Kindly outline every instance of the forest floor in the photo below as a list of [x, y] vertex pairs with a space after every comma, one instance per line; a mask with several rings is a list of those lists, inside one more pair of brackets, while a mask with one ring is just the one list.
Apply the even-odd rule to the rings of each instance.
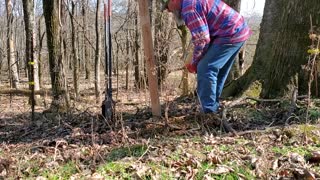
[[[153, 179], [290, 179], [315, 179], [320, 177], [320, 100], [314, 98], [310, 108], [306, 107], [306, 99], [298, 100], [298, 107], [288, 116], [290, 105], [288, 101], [267, 102], [261, 103], [251, 100], [246, 100], [239, 105], [228, 109], [227, 116], [230, 124], [238, 133], [237, 137], [224, 131], [215, 118], [211, 119], [199, 118], [199, 104], [194, 96], [179, 97], [173, 91], [162, 93], [161, 99], [164, 119], [152, 119], [145, 92], [125, 91], [119, 90], [117, 101], [115, 121], [111, 122], [106, 120], [99, 115], [101, 110], [100, 106], [94, 105], [93, 89], [89, 90], [82, 92], [81, 101], [77, 102], [69, 112], [64, 114], [44, 113], [46, 107], [42, 105], [36, 107], [35, 121], [31, 120], [30, 108], [27, 96], [13, 95], [0, 95], [0, 179]], [[306, 120], [307, 110], [309, 118]]]

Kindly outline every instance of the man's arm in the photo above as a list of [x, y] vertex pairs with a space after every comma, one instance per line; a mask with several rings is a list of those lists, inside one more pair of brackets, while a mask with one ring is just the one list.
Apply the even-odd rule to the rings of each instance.
[[191, 65], [196, 69], [198, 63], [207, 51], [210, 41], [210, 37], [208, 25], [206, 19], [205, 15], [201, 15], [195, 10], [191, 11], [188, 11], [188, 13], [183, 15], [183, 17], [187, 26], [191, 32], [192, 36], [192, 41], [194, 45], [194, 49], [193, 58]]

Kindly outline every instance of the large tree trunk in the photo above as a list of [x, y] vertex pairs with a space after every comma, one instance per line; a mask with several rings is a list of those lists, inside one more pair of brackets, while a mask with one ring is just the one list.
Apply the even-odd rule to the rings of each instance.
[[66, 111], [69, 107], [69, 99], [63, 63], [62, 41], [63, 39], [61, 31], [62, 25], [60, 20], [61, 14], [60, 9], [61, 11], [61, 4], [59, 4], [59, 1], [53, 0], [47, 0], [43, 1], [43, 5], [44, 13], [46, 28], [47, 36], [47, 40], [49, 55], [49, 64], [51, 81], [52, 87], [53, 99], [51, 105], [51, 110], [55, 112], [62, 112]]
[[11, 0], [6, 0], [7, 20], [7, 54], [8, 62], [9, 76], [10, 84], [11, 84], [13, 88], [18, 88], [19, 84], [19, 79], [17, 62], [15, 60], [15, 55], [13, 35], [13, 18], [14, 20], [13, 13], [13, 5]]
[[100, 52], [101, 54], [100, 50], [101, 46], [100, 39], [100, 33], [99, 22], [100, 4], [100, 0], [97, 0], [96, 13], [95, 27], [96, 29], [96, 41], [95, 58], [95, 90], [96, 102], [97, 104], [101, 104], [101, 98], [100, 81]]
[[269, 55], [272, 66], [268, 75], [262, 91], [262, 96], [267, 97], [290, 95], [294, 88], [299, 86], [299, 90], [306, 90], [306, 84], [302, 82], [298, 82], [298, 77], [302, 70], [301, 66], [307, 63], [306, 53], [311, 42], [308, 36], [311, 24], [310, 17], [312, 17], [313, 23], [316, 27], [320, 27], [320, 5], [318, 0], [298, 1], [300, 0], [292, 0], [290, 1], [282, 1], [282, 8], [278, 12], [280, 16], [278, 16], [280, 23], [275, 35], [274, 44], [272, 48], [272, 54]]
[[79, 58], [77, 48], [81, 48], [79, 47], [80, 46], [76, 47], [76, 43], [77, 42], [76, 37], [76, 29], [74, 19], [75, 15], [75, 11], [76, 7], [74, 6], [76, 6], [74, 1], [72, 1], [72, 11], [70, 15], [71, 23], [71, 27], [72, 45], [73, 63], [73, 80], [75, 97], [76, 101], [79, 97]]
[[[283, 0], [266, 0], [264, 15], [261, 26], [260, 37], [258, 43], [255, 57], [252, 65], [245, 75], [240, 78], [225, 89], [224, 94], [226, 96], [230, 96], [239, 94], [239, 90], [249, 90], [247, 94], [251, 95], [253, 91], [255, 95], [260, 95], [265, 98], [280, 97], [289, 97], [298, 85], [301, 90], [305, 84], [298, 82], [298, 74], [302, 72], [302, 65], [306, 64], [308, 59], [306, 54], [310, 41], [308, 38], [308, 34], [310, 27], [310, 15], [313, 19], [313, 25], [318, 26], [320, 25], [320, 5], [317, 0], [302, 1], [298, 0], [293, 0], [289, 1]], [[257, 92], [259, 89], [254, 82], [259, 82], [262, 86], [262, 93]]]
[[[39, 65], [36, 52], [35, 27], [34, 5], [34, 0], [23, 0], [24, 19], [25, 23], [26, 41], [26, 64], [28, 64], [30, 68], [28, 72], [29, 82], [34, 82], [29, 85], [29, 89], [35, 88], [32, 90], [36, 91], [40, 90], [39, 75], [38, 70], [39, 72]], [[30, 97], [31, 99], [29, 100], [34, 101], [35, 99], [35, 102], [39, 100], [40, 96], [38, 95], [34, 97]]]

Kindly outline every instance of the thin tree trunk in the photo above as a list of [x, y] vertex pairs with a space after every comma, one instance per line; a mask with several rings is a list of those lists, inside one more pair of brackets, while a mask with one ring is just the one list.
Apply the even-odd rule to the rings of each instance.
[[11, 0], [6, 0], [7, 20], [7, 55], [8, 61], [9, 77], [10, 83], [12, 86], [12, 87], [17, 89], [19, 86], [19, 77], [18, 72], [17, 63], [15, 60], [13, 35], [13, 12], [13, 5]]
[[0, 47], [0, 74], [1, 76], [1, 72], [3, 64], [3, 51]]
[[64, 112], [68, 110], [69, 106], [69, 98], [67, 88], [67, 84], [63, 64], [63, 54], [62, 43], [63, 39], [62, 32], [62, 26], [61, 21], [62, 17], [62, 13], [60, 1], [52, 0], [43, 1], [44, 17], [45, 17], [47, 40], [49, 55], [49, 64], [51, 80], [53, 97], [50, 110], [56, 112]]
[[101, 104], [101, 98], [100, 81], [100, 51], [101, 47], [100, 38], [99, 19], [100, 7], [100, 0], [97, 0], [96, 13], [95, 27], [96, 29], [96, 43], [95, 60], [95, 90], [96, 102], [97, 104]]
[[153, 48], [152, 37], [150, 22], [150, 18], [148, 10], [148, 4], [147, 0], [139, 0], [139, 9], [141, 21], [140, 22], [142, 28], [143, 40], [144, 50], [147, 67], [148, 77], [149, 88], [151, 100], [152, 114], [156, 117], [160, 117], [161, 115], [161, 109], [159, 97], [158, 82], [157, 83], [156, 70], [154, 56]]
[[[187, 41], [188, 37], [188, 31], [186, 26], [181, 26], [179, 27], [178, 27], [181, 32], [181, 40], [183, 51], [183, 58], [186, 59], [187, 59], [188, 53]], [[188, 95], [189, 91], [189, 83], [188, 78], [189, 80], [188, 74], [189, 74], [187, 69], [185, 68], [182, 73], [182, 95]]]
[[[39, 79], [39, 65], [36, 53], [35, 26], [34, 5], [34, 1], [32, 0], [23, 0], [24, 18], [25, 22], [26, 42], [26, 64], [30, 67], [28, 72], [29, 82], [33, 82], [34, 83], [30, 84], [29, 89], [30, 89], [34, 88], [34, 92], [40, 90]], [[39, 100], [40, 96], [38, 95], [34, 97], [30, 97], [31, 99], [29, 100], [37, 102]]]
[[76, 47], [76, 31], [74, 19], [75, 15], [75, 11], [76, 7], [75, 8], [75, 3], [76, 2], [72, 1], [72, 10], [70, 20], [71, 18], [71, 27], [72, 35], [71, 33], [72, 39], [72, 44], [73, 62], [73, 80], [75, 96], [76, 101], [79, 97], [79, 60], [77, 48], [79, 48], [80, 47]]
[[43, 41], [45, 33], [44, 31], [42, 34], [41, 29], [41, 18], [39, 18], [38, 27], [38, 36], [39, 40], [38, 51], [38, 67], [39, 71], [38, 69], [39, 84], [39, 88], [41, 88], [43, 86], [42, 75], [42, 58], [41, 54], [43, 43]]
[[158, 0], [155, 4], [154, 13], [155, 18], [154, 25], [155, 27], [154, 40], [155, 58], [158, 66], [157, 67], [158, 82], [160, 87], [163, 83], [167, 75], [167, 66], [169, 50], [169, 44], [167, 39], [169, 39], [168, 37], [170, 29], [171, 23], [171, 19], [169, 19], [168, 15], [164, 15], [163, 13], [160, 13], [160, 9], [162, 5], [163, 4], [159, 1]]
[[133, 61], [134, 68], [135, 86], [135, 87], [139, 89], [142, 88], [141, 78], [140, 73], [139, 56], [140, 46], [139, 40], [140, 40], [139, 32], [138, 19], [138, 8], [135, 13], [135, 18], [134, 23], [135, 29], [135, 33], [134, 38], [135, 36], [134, 43], [134, 57], [135, 57]]
[[88, 6], [88, 1], [86, 0], [82, 0], [82, 12], [83, 28], [84, 26], [83, 33], [83, 42], [84, 54], [85, 72], [85, 79], [89, 80], [91, 75], [90, 70], [90, 60], [89, 51], [85, 38], [86, 36], [87, 38], [89, 33], [87, 33], [88, 29], [87, 18], [87, 11], [86, 7]]

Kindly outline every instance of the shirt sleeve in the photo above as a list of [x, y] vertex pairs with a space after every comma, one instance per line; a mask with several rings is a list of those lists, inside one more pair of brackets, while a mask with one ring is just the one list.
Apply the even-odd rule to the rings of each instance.
[[192, 37], [192, 41], [194, 45], [194, 51], [192, 63], [196, 66], [206, 52], [209, 46], [210, 41], [210, 37], [208, 25], [205, 16], [200, 14], [194, 10], [193, 11], [186, 13], [188, 14], [183, 15], [185, 22], [191, 33]]

